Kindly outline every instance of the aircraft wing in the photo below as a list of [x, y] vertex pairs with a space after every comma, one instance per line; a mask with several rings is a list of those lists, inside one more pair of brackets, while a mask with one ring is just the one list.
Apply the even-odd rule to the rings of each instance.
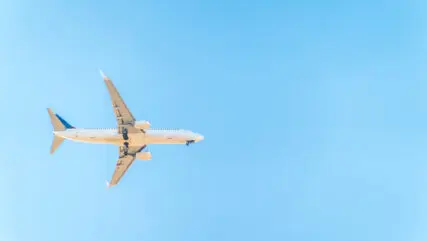
[[117, 121], [119, 133], [121, 133], [122, 128], [119, 127], [123, 126], [133, 126], [135, 122], [135, 120], [132, 114], [129, 110], [126, 105], [116, 88], [109, 77], [107, 77], [101, 70], [101, 74], [104, 80], [109, 92], [111, 99], [113, 108]]
[[117, 160], [116, 167], [110, 182], [108, 184], [107, 182], [108, 188], [112, 186], [117, 185], [128, 169], [134, 161], [135, 159], [135, 154], [139, 152], [145, 148], [145, 146], [139, 147], [129, 147], [128, 150], [128, 155], [125, 155], [124, 152], [125, 147], [121, 146], [120, 148], [119, 146], [119, 159]]

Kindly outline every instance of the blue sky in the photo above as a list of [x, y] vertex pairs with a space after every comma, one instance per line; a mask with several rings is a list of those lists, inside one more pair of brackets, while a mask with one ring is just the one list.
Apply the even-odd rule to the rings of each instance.
[[[56, 1], [2, 0], [0, 4], [0, 69], [1, 79], [0, 98], [3, 113], [1, 119], [3, 156], [0, 160], [0, 240], [11, 241], [97, 240], [204, 241], [266, 240], [321, 241], [421, 241], [427, 239], [427, 50], [427, 3], [420, 0], [396, 1], [168, 1]], [[115, 127], [115, 122], [107, 91], [98, 72], [99, 67], [111, 77], [135, 116], [150, 121], [154, 127], [186, 128], [202, 133], [206, 139], [194, 146], [152, 146], [153, 161], [134, 163], [119, 185], [106, 191], [104, 181], [110, 179], [118, 156], [116, 147], [65, 142], [52, 157], [49, 153], [52, 134], [46, 107], [51, 107], [73, 125], [79, 127]]]

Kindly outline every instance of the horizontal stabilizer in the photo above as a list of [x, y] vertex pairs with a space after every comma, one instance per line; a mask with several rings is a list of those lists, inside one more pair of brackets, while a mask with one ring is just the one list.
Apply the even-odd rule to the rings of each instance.
[[50, 152], [50, 154], [53, 154], [56, 150], [62, 143], [64, 140], [64, 138], [54, 135], [54, 136], [51, 147]]

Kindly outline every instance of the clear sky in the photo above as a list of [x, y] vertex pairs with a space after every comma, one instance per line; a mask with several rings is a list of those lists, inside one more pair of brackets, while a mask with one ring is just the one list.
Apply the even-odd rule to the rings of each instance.
[[[0, 240], [9, 241], [167, 241], [283, 241], [426, 241], [427, 237], [427, 6], [426, 0], [290, 1], [61, 1], [0, 0], [0, 100], [2, 104], [0, 178]], [[53, 133], [45, 107], [51, 107], [73, 125], [79, 127], [115, 127], [115, 121], [107, 91], [98, 71], [99, 67], [110, 76], [135, 116], [150, 121], [154, 127], [186, 128], [202, 133], [206, 140], [193, 146], [152, 146], [153, 160], [149, 162], [135, 162], [118, 185], [107, 190], [104, 182], [111, 178], [118, 155], [116, 147], [65, 142], [52, 157], [49, 152]]]

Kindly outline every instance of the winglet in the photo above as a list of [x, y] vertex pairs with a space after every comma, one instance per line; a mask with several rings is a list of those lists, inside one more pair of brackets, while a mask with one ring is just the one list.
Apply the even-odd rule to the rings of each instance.
[[101, 75], [103, 79], [108, 79], [108, 78], [102, 70], [100, 68], [99, 72], [100, 70], [100, 75]]

